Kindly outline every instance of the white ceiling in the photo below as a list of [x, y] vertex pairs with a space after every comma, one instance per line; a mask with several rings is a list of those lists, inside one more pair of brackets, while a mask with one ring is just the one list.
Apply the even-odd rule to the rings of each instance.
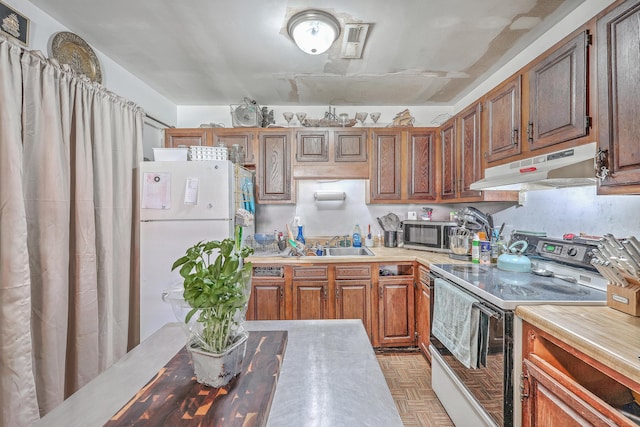
[[[237, 103], [247, 96], [262, 105], [404, 105], [409, 106], [452, 105], [486, 77], [503, 65], [520, 50], [585, 0], [234, 0], [29, 0], [33, 3], [177, 105], [220, 105]], [[331, 13], [342, 23], [371, 23], [362, 59], [340, 59], [342, 34], [327, 53], [315, 56], [307, 55], [298, 49], [286, 33], [286, 23], [293, 14], [306, 9], [320, 9]]]

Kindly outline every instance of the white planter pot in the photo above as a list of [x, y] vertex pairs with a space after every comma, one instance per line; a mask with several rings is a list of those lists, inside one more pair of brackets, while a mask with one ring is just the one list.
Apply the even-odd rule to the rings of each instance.
[[221, 387], [227, 384], [236, 376], [241, 372], [247, 344], [248, 332], [240, 336], [236, 342], [223, 353], [212, 353], [204, 351], [197, 347], [192, 347], [192, 343], [187, 346], [190, 353], [194, 369], [196, 380], [200, 383], [214, 387]]

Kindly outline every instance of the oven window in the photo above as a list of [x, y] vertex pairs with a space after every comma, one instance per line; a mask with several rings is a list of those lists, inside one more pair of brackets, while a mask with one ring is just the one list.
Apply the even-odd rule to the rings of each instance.
[[418, 244], [435, 247], [439, 247], [440, 241], [440, 235], [441, 227], [437, 226], [408, 225], [408, 236], [405, 236], [405, 241], [413, 243]]

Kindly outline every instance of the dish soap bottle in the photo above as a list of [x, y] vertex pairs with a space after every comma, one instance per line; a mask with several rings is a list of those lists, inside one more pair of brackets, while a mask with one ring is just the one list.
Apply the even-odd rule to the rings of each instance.
[[360, 247], [362, 246], [360, 226], [357, 223], [354, 228], [352, 237], [353, 239], [353, 247]]
[[303, 233], [303, 227], [302, 225], [298, 225], [298, 232], [297, 236], [295, 240], [301, 242], [302, 244], [306, 244], [306, 242]]

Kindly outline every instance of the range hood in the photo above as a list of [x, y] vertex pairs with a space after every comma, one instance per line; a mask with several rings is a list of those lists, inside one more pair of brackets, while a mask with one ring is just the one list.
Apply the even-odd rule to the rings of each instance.
[[485, 178], [470, 185], [471, 190], [534, 190], [592, 185], [596, 183], [594, 160], [597, 148], [596, 142], [587, 144], [564, 150], [537, 156], [485, 169]]

